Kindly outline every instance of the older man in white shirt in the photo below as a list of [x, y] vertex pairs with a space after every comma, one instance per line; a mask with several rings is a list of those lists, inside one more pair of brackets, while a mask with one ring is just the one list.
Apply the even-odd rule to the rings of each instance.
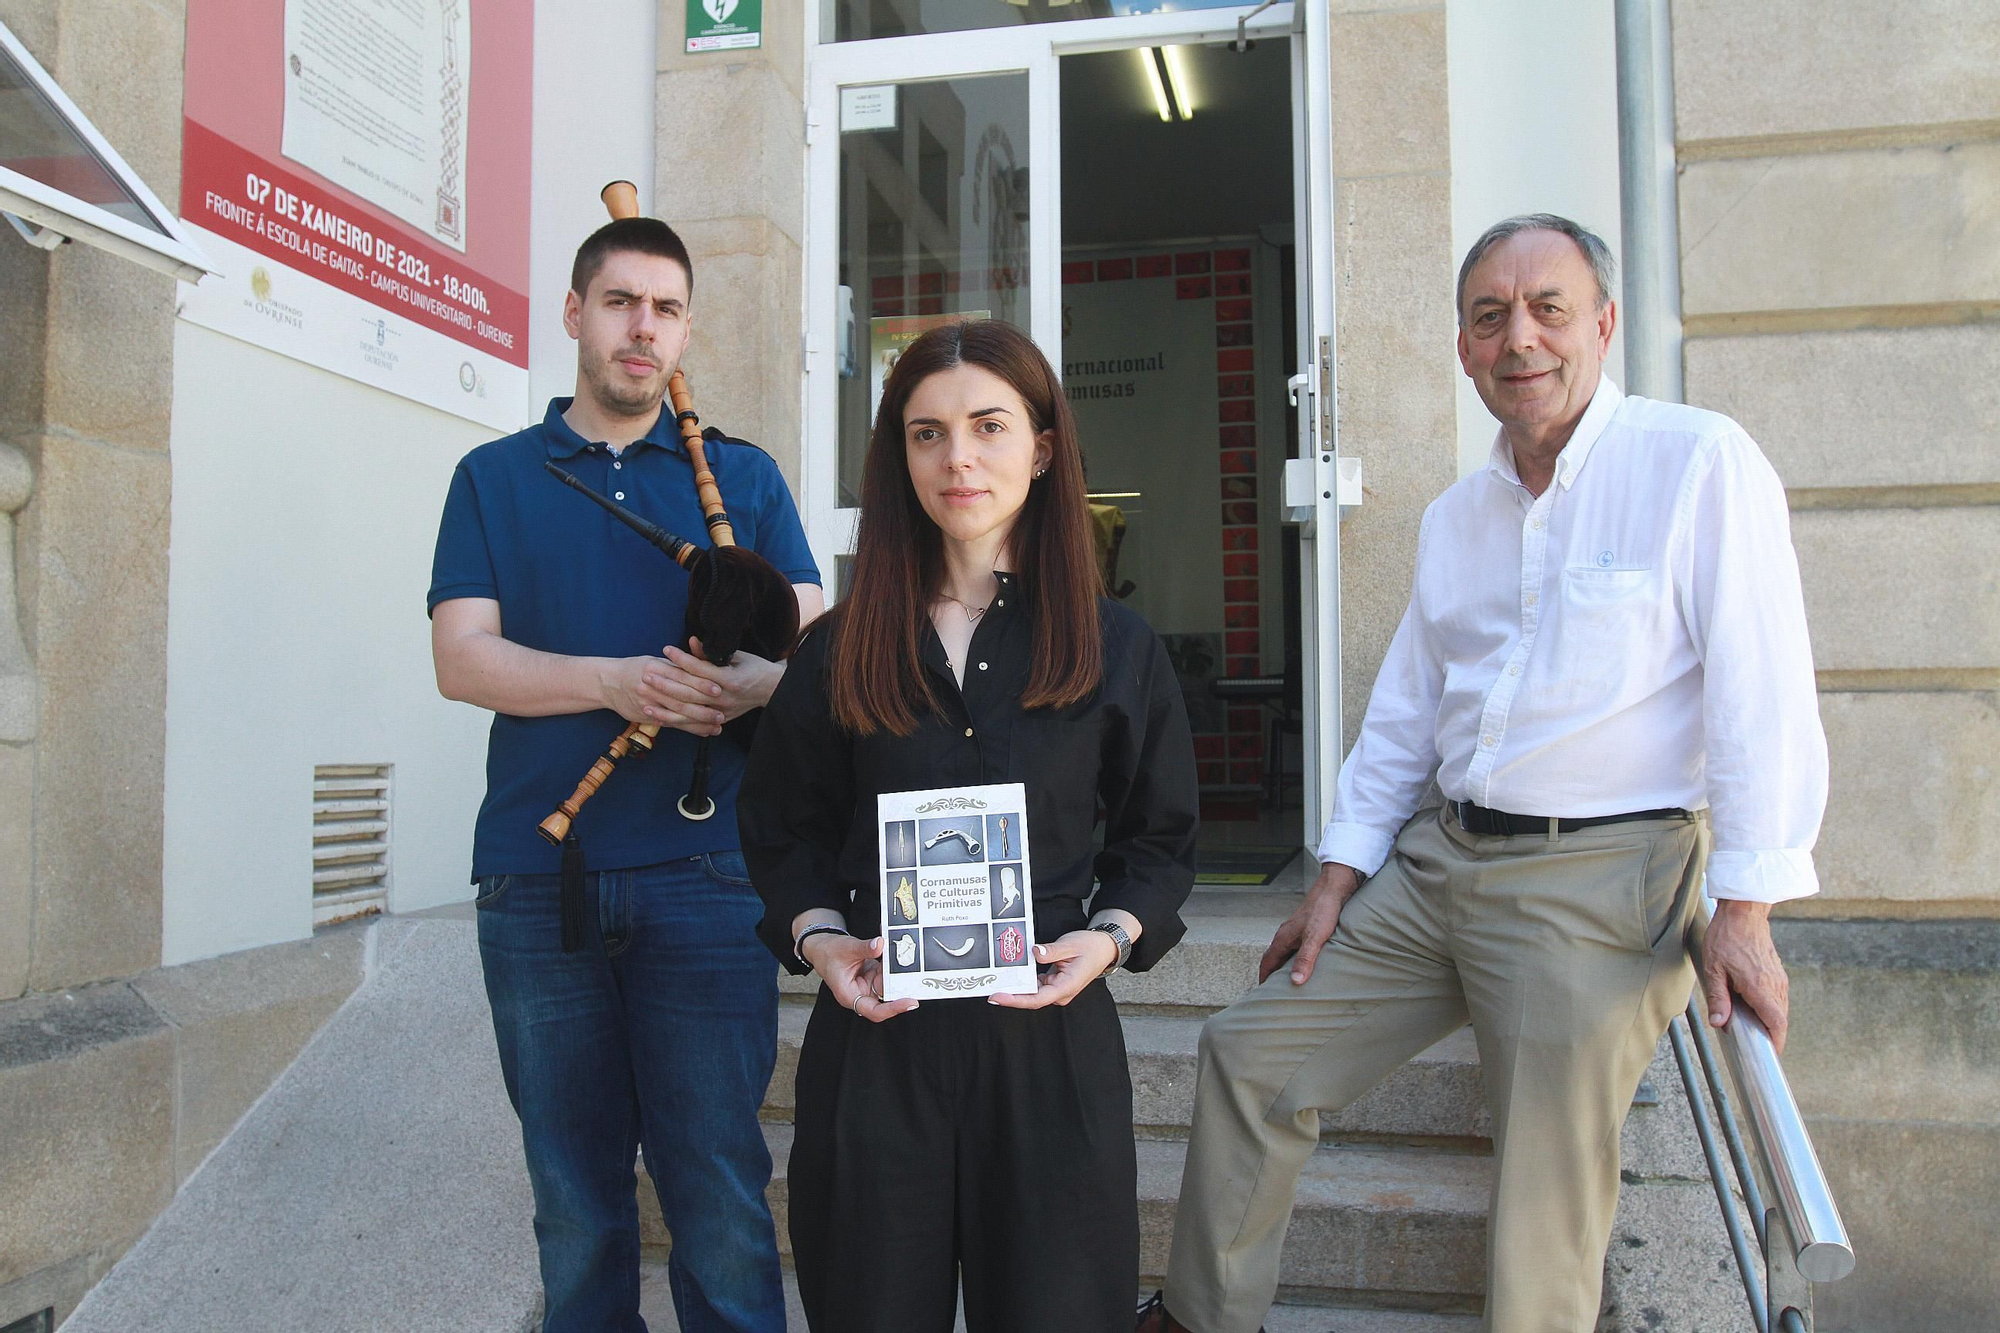
[[1717, 413], [1625, 396], [1600, 372], [1616, 323], [1611, 256], [1600, 239], [1566, 219], [1540, 214], [1497, 223], [1472, 247], [1459, 274], [1459, 359], [1501, 425], [1488, 466], [1453, 485], [1424, 514], [1411, 601], [1378, 675], [1358, 741], [1341, 771], [1316, 883], [1263, 957], [1260, 987], [1206, 1025], [1191, 1143], [1165, 1297], [1142, 1318], [1141, 1329], [1252, 1333], [1273, 1298], [1297, 1176], [1318, 1141], [1320, 1111], [1346, 1106], [1401, 1063], [1470, 1019], [1494, 1122], [1496, 1175], [1489, 1226], [1486, 1328], [1501, 1333], [1587, 1333], [1598, 1317], [1603, 1257], [1617, 1201], [1619, 1128], [1647, 1062], [1695, 980], [1683, 939], [1703, 882], [1717, 902], [1702, 977], [1711, 1022], [1748, 1002], [1783, 1044], [1788, 992], [1768, 926], [1770, 904], [1816, 891], [1811, 854], [1825, 804], [1826, 754], [1786, 500], [1777, 475], [1739, 425]]

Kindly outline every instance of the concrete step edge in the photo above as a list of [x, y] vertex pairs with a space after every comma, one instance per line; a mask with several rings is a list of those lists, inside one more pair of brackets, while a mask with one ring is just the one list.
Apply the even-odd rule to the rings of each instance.
[[[1477, 1333], [1480, 1322], [1476, 1316], [1382, 1309], [1347, 1305], [1286, 1304], [1276, 1305], [1265, 1318], [1266, 1333]], [[641, 1266], [641, 1313], [655, 1333], [679, 1333], [673, 1310], [666, 1263], [651, 1259]], [[799, 1300], [795, 1275], [787, 1268], [783, 1277], [790, 1328], [804, 1329], [804, 1313]], [[953, 1333], [965, 1333], [962, 1314]], [[1147, 1287], [1136, 1299], [1143, 1300], [1152, 1290]]]
[[[1321, 1116], [1326, 1141], [1375, 1142], [1475, 1153], [1490, 1151], [1491, 1123], [1479, 1077], [1476, 1048], [1469, 1029], [1460, 1029], [1400, 1067], [1347, 1108]], [[1184, 1137], [1191, 1124], [1201, 1021], [1199, 1017], [1150, 1015], [1125, 1016], [1123, 1020], [1133, 1084], [1135, 1122], [1145, 1137]], [[797, 1058], [809, 1015], [803, 1006], [783, 1006], [779, 1018], [779, 1059], [765, 1107], [768, 1118], [790, 1118]]]
[[[1281, 1264], [1281, 1280], [1287, 1287], [1365, 1297], [1384, 1307], [1447, 1308], [1477, 1299], [1483, 1291], [1486, 1209], [1493, 1169], [1491, 1159], [1466, 1155], [1324, 1147], [1313, 1153], [1300, 1177]], [[1142, 1272], [1164, 1272], [1171, 1242], [1186, 1152], [1185, 1143], [1141, 1140], [1136, 1146]], [[763, 1128], [775, 1164], [769, 1196], [783, 1253], [788, 1254], [788, 1172], [793, 1126], [769, 1122]], [[658, 1249], [667, 1240], [642, 1186], [642, 1243]]]
[[[1492, 1176], [1491, 1159], [1474, 1156], [1402, 1151], [1376, 1148], [1331, 1146], [1316, 1150], [1301, 1175], [1298, 1194], [1299, 1207], [1347, 1206], [1354, 1199], [1374, 1208], [1409, 1208], [1445, 1214], [1485, 1217]], [[1141, 1140], [1137, 1144], [1141, 1200], [1176, 1201], [1187, 1145], [1177, 1141]], [[795, 1131], [789, 1122], [764, 1122], [764, 1137], [773, 1157], [773, 1183], [785, 1181]]]
[[[1356, 1207], [1374, 1211], [1409, 1211], [1484, 1219], [1493, 1175], [1491, 1159], [1466, 1155], [1414, 1152], [1368, 1147], [1323, 1146], [1313, 1152], [1299, 1178], [1295, 1210]], [[1178, 1201], [1187, 1145], [1172, 1141], [1148, 1140], [1137, 1143], [1141, 1201]]]
[[[1493, 1169], [1492, 1159], [1467, 1155], [1321, 1147], [1312, 1154], [1299, 1178], [1280, 1262], [1280, 1283], [1288, 1287], [1363, 1295], [1380, 1306], [1429, 1308], [1467, 1304], [1483, 1295], [1487, 1212]], [[1165, 1272], [1181, 1193], [1184, 1144], [1142, 1141], [1138, 1146], [1142, 1270]]]

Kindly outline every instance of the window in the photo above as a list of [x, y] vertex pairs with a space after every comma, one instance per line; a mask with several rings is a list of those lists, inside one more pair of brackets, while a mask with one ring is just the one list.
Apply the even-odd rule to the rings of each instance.
[[5, 25], [0, 23], [0, 211], [28, 243], [50, 250], [70, 239], [96, 246], [191, 283], [214, 269], [175, 218], [116, 153]]

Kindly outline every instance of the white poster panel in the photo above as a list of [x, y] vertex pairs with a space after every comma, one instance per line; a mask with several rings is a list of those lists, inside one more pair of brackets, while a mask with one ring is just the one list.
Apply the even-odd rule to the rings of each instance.
[[179, 314], [193, 322], [506, 433], [529, 425], [529, 379], [527, 370], [289, 266], [276, 262], [216, 234], [189, 225], [220, 271], [196, 285], [181, 284]]
[[1077, 426], [1093, 502], [1118, 507], [1126, 525], [1118, 575], [1136, 584], [1126, 601], [1163, 635], [1215, 631], [1222, 602], [1220, 480], [1217, 434], [1216, 322], [1212, 300], [1182, 298], [1174, 276], [1068, 284], [1063, 287], [1063, 383]]
[[466, 149], [470, 83], [471, 29], [470, 0], [286, 0], [284, 15], [285, 64], [282, 154], [463, 253], [466, 249]]

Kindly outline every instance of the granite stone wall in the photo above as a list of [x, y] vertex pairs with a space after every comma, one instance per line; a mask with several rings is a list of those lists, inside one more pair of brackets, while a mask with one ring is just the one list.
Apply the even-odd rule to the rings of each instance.
[[1984, 0], [1816, 4], [1675, 0], [1672, 6], [1687, 400], [1734, 415], [1766, 449], [1790, 493], [1832, 762], [1831, 800], [1817, 858], [1823, 893], [1785, 909], [1778, 936], [1792, 969], [1794, 1016], [1786, 1064], [1857, 1245], [1856, 1274], [1819, 1293], [1822, 1330], [1983, 1328], [2000, 1305], [1993, 1190], [2000, 1173], [2000, 1117], [1979, 1035], [2000, 999], [2000, 775], [2000, 390], [2000, 23]]
[[[171, 394], [176, 290], [172, 280], [123, 258], [74, 242], [44, 253], [9, 232], [0, 236], [0, 654], [0, 1125], [0, 1182], [0, 1325], [53, 1308], [58, 1322], [130, 1246], [187, 1177], [360, 979], [362, 935], [331, 936], [172, 969], [160, 969]], [[178, 199], [184, 10], [171, 0], [0, 0], [0, 16], [160, 199]]]

